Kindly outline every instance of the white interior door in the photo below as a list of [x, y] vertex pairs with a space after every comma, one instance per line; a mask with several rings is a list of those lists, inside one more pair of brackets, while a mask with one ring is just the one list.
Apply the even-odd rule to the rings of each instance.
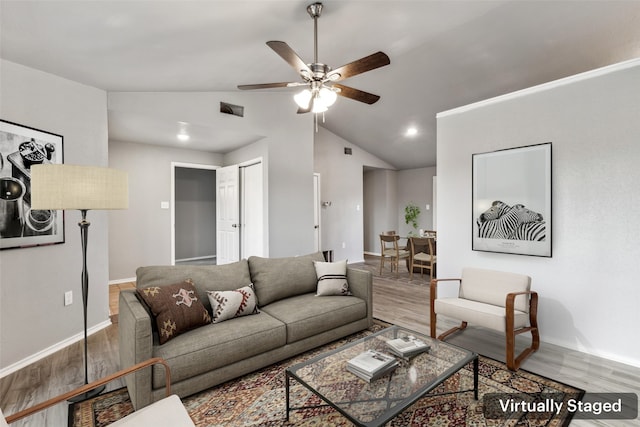
[[251, 256], [257, 256], [264, 257], [268, 255], [265, 253], [264, 236], [264, 224], [263, 169], [261, 161], [240, 168], [241, 198], [241, 211], [242, 223], [240, 231], [241, 233], [241, 258], [247, 259]]
[[216, 177], [217, 198], [216, 201], [217, 223], [217, 264], [226, 264], [238, 261], [240, 256], [239, 244], [240, 240], [239, 201], [239, 169], [238, 165], [231, 165], [217, 170]]

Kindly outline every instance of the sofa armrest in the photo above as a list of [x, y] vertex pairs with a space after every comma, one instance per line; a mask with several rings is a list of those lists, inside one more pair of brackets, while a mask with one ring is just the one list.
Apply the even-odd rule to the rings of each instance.
[[367, 316], [370, 327], [373, 323], [373, 289], [372, 274], [368, 271], [351, 268], [347, 267], [347, 279], [349, 284], [349, 288], [353, 295], [362, 299], [367, 303]]
[[[152, 352], [153, 341], [152, 320], [133, 290], [121, 290], [119, 297], [119, 307], [118, 322], [120, 366], [131, 366], [153, 357]], [[152, 402], [151, 396], [152, 384], [151, 379], [152, 373], [150, 368], [138, 371], [126, 377], [127, 386], [132, 403], [135, 409], [146, 406]]]

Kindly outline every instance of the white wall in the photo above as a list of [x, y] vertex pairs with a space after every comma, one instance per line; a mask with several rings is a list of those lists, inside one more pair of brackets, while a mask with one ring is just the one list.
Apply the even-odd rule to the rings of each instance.
[[[53, 246], [4, 250], [0, 254], [0, 374], [15, 368], [15, 364], [36, 353], [41, 352], [65, 340], [81, 338], [83, 329], [80, 277], [82, 266], [80, 232], [77, 223], [81, 219], [78, 211], [67, 211], [65, 215], [65, 243]], [[4, 60], [0, 60], [0, 115], [2, 119], [62, 135], [64, 147], [64, 163], [107, 166], [107, 125], [106, 92]], [[108, 322], [108, 243], [107, 226], [109, 214], [102, 211], [90, 211], [87, 218], [90, 222], [88, 252], [88, 266], [90, 281], [88, 324], [90, 328]], [[64, 291], [73, 290], [74, 304], [64, 307]]]
[[[321, 175], [321, 201], [331, 201], [332, 205], [321, 210], [321, 238], [323, 250], [334, 250], [334, 260], [348, 259], [349, 263], [362, 261], [364, 252], [363, 215], [363, 167], [367, 166], [385, 169], [393, 169], [393, 166], [383, 161], [325, 129], [321, 127], [315, 137], [314, 151], [315, 171]], [[344, 155], [344, 147], [352, 148], [352, 155]]]
[[[532, 277], [532, 288], [540, 293], [539, 317], [541, 340], [634, 365], [640, 367], [640, 342], [635, 339], [640, 322], [639, 247], [640, 223], [637, 218], [640, 211], [640, 169], [638, 163], [640, 156], [640, 60], [635, 60], [485, 102], [438, 114], [438, 275], [456, 278], [463, 266], [475, 266], [525, 273]], [[471, 154], [552, 141], [553, 258], [546, 258], [471, 251]]]
[[363, 204], [364, 204], [363, 216], [364, 226], [364, 253], [375, 254], [380, 254], [381, 249], [379, 236], [381, 232], [386, 231], [398, 230], [398, 207], [397, 198], [398, 174], [396, 170], [380, 169], [371, 169], [364, 172], [363, 180], [364, 196]]
[[116, 141], [109, 141], [109, 162], [111, 167], [127, 171], [129, 175], [129, 209], [111, 212], [109, 226], [109, 280], [116, 281], [134, 278], [137, 267], [148, 265], [169, 265], [171, 261], [171, 209], [161, 209], [161, 202], [171, 200], [171, 162], [178, 162], [221, 166], [223, 162], [222, 155], [208, 152]]
[[[380, 245], [379, 234], [383, 231], [394, 230], [404, 237], [414, 229], [406, 224], [404, 217], [404, 209], [409, 202], [413, 202], [422, 210], [418, 218], [418, 229], [433, 230], [433, 178], [436, 173], [436, 167], [427, 167], [414, 169], [398, 170], [371, 169], [364, 172], [364, 253], [380, 254]], [[425, 208], [429, 204], [429, 211]]]
[[[433, 224], [433, 178], [436, 173], [436, 167], [430, 167], [426, 168], [421, 168], [402, 170], [398, 171], [397, 204], [396, 214], [398, 219], [398, 232], [402, 235], [408, 235], [409, 232], [416, 232], [411, 225], [407, 225], [404, 218], [406, 205], [411, 202], [418, 206], [421, 212], [417, 219], [418, 225], [418, 229], [430, 230], [434, 229]], [[427, 205], [429, 205], [429, 209], [427, 211]]]
[[[160, 210], [160, 201], [170, 201], [170, 162], [198, 163], [224, 166], [261, 158], [264, 164], [265, 206], [269, 256], [276, 257], [307, 254], [313, 251], [313, 136], [312, 115], [297, 115], [290, 93], [196, 92], [135, 93], [120, 92], [108, 94], [109, 107], [116, 111], [142, 115], [163, 112], [174, 115], [177, 111], [184, 120], [191, 123], [216, 123], [217, 136], [258, 135], [257, 141], [227, 153], [177, 149], [118, 141], [110, 141], [110, 161], [113, 167], [120, 167], [130, 172], [130, 210], [117, 213], [110, 231], [112, 236], [110, 278], [117, 281], [134, 277], [137, 266], [170, 263], [170, 210]], [[217, 111], [220, 101], [244, 106], [244, 117], [231, 117]]]

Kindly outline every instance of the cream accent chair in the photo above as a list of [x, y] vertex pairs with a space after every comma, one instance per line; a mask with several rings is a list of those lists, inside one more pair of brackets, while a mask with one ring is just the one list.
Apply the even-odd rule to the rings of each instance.
[[380, 234], [381, 252], [380, 275], [382, 275], [382, 271], [384, 267], [385, 260], [389, 259], [391, 266], [391, 271], [393, 272], [395, 266], [396, 276], [397, 278], [399, 274], [398, 268], [400, 259], [405, 259], [410, 256], [410, 252], [405, 249], [400, 249], [398, 243], [400, 236], [393, 234], [394, 235]]
[[[462, 272], [462, 278], [454, 279], [432, 279], [430, 286], [430, 327], [431, 337], [436, 338], [436, 324], [437, 314], [463, 321], [460, 325], [441, 334], [438, 339], [443, 340], [453, 333], [465, 329], [468, 324], [481, 326], [506, 333], [506, 363], [508, 368], [514, 371], [518, 369], [523, 360], [538, 349], [540, 341], [537, 320], [538, 293], [530, 290], [531, 277], [519, 274], [474, 268], [465, 268]], [[437, 286], [444, 281], [458, 281], [458, 297], [448, 298], [437, 298]], [[516, 357], [515, 352], [515, 335], [531, 332], [533, 342]]]
[[5, 427], [12, 423], [35, 413], [79, 395], [83, 394], [109, 382], [141, 369], [148, 368], [155, 364], [162, 364], [166, 370], [166, 397], [134, 412], [110, 425], [112, 427], [146, 426], [187, 427], [196, 427], [187, 412], [180, 399], [177, 395], [171, 395], [170, 386], [170, 370], [168, 365], [162, 358], [153, 358], [126, 369], [117, 372], [102, 379], [93, 382], [29, 408], [10, 415], [5, 418], [0, 409], [0, 427]]

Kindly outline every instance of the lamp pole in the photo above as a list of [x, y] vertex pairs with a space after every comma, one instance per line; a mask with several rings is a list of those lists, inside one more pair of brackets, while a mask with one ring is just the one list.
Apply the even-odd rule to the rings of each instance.
[[[80, 228], [82, 252], [82, 261], [83, 259], [81, 277], [82, 295], [83, 307], [84, 329], [84, 367], [85, 385], [88, 384], [88, 351], [87, 328], [88, 287], [89, 279], [87, 265], [87, 255], [88, 233], [90, 223], [86, 218], [88, 209], [81, 209], [82, 219], [78, 224]], [[98, 387], [69, 400], [72, 402], [80, 402], [100, 394], [105, 389], [105, 385], [103, 385]]]

